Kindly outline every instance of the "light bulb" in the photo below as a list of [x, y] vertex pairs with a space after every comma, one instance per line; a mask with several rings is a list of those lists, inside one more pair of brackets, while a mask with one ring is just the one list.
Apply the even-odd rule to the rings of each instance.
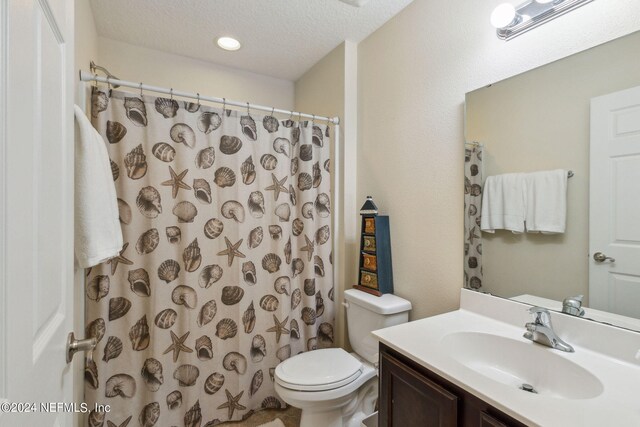
[[515, 8], [512, 4], [508, 3], [503, 3], [495, 8], [491, 15], [491, 22], [494, 27], [499, 29], [506, 27], [513, 22], [516, 16], [516, 12]]
[[231, 37], [221, 37], [217, 39], [217, 43], [219, 47], [225, 50], [232, 51], [234, 51], [240, 49], [241, 45], [239, 41]]

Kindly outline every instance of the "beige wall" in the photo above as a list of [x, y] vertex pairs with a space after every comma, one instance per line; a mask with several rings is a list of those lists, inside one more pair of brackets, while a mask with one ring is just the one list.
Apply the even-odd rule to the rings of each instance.
[[567, 233], [558, 235], [525, 234], [516, 235], [500, 229], [494, 235], [483, 233], [483, 256], [484, 290], [505, 297], [530, 294], [561, 301], [569, 295], [588, 294], [589, 238], [589, 176], [590, 98], [640, 85], [640, 31], [633, 34], [470, 93], [466, 96], [466, 140], [483, 142], [484, 177], [504, 173], [556, 169], [571, 169], [575, 175], [568, 181]]
[[[324, 57], [295, 82], [295, 98], [294, 109], [298, 111], [330, 117], [337, 116], [341, 118], [344, 116], [344, 77], [345, 55], [345, 44], [343, 43]], [[335, 334], [336, 344], [344, 347], [344, 318], [342, 308], [339, 304], [345, 285], [338, 279], [334, 285], [335, 289], [334, 295], [336, 314]], [[336, 226], [334, 221], [334, 238], [338, 239], [338, 246], [342, 247], [344, 241], [343, 236], [335, 234]], [[334, 255], [334, 268], [338, 271], [341, 259]], [[340, 212], [335, 219], [340, 223], [344, 219]], [[335, 213], [335, 199], [336, 189], [334, 188], [333, 208]], [[337, 174], [334, 161], [332, 172]], [[332, 158], [335, 159], [335, 150], [332, 154]], [[342, 186], [337, 190], [342, 192]], [[339, 273], [336, 277], [340, 277]]]
[[[416, 0], [399, 14], [358, 45], [356, 65], [353, 55], [345, 54], [345, 92], [354, 96], [345, 97], [344, 123], [357, 124], [357, 129], [344, 129], [345, 171], [342, 181], [347, 189], [355, 187], [349, 175], [357, 173], [357, 197], [345, 197], [344, 233], [346, 250], [344, 283], [354, 282], [357, 260], [357, 245], [353, 239], [358, 203], [367, 195], [373, 195], [381, 210], [390, 213], [396, 293], [413, 301], [413, 319], [448, 311], [457, 307], [462, 279], [462, 158], [464, 94], [471, 90], [525, 71], [640, 29], [640, 3], [636, 0], [599, 1], [591, 3], [571, 13], [506, 43], [497, 39], [488, 19], [492, 10], [501, 0], [489, 0], [480, 2]], [[303, 109], [322, 114], [322, 110], [303, 102], [303, 91], [295, 100], [293, 83], [106, 39], [98, 38], [99, 62], [124, 79], [141, 80], [155, 84], [286, 108]], [[357, 101], [353, 85], [357, 69]], [[345, 51], [356, 51], [353, 44], [345, 46]], [[348, 144], [349, 138], [357, 139], [357, 144]], [[357, 102], [357, 118], [352, 117]], [[318, 97], [317, 106], [326, 102]]]
[[[81, 69], [89, 71], [89, 64], [91, 60], [98, 62], [98, 36], [89, 0], [75, 0], [74, 15], [75, 36], [74, 49], [75, 63], [74, 68], [76, 72]], [[82, 104], [86, 100], [89, 88], [80, 84], [76, 84], [76, 103]], [[86, 89], [84, 91], [80, 90], [82, 88]]]
[[125, 80], [140, 81], [157, 86], [173, 88], [190, 92], [271, 106], [284, 109], [291, 109], [294, 104], [294, 84], [290, 81], [266, 76], [159, 51], [100, 37], [98, 41], [100, 64], [108, 69], [115, 75]]
[[98, 47], [98, 36], [92, 11], [89, 0], [76, 0], [74, 9], [75, 41], [74, 47], [75, 51], [75, 66], [76, 70], [80, 68], [88, 69], [89, 63], [92, 60], [97, 61]]
[[414, 308], [411, 317], [415, 319], [457, 309], [462, 281], [463, 241], [463, 105], [465, 93], [640, 29], [640, 2], [635, 0], [601, 1], [593, 2], [508, 42], [498, 40], [489, 22], [491, 12], [502, 0], [471, 1], [461, 0], [444, 1], [417, 0], [358, 45], [358, 200], [371, 194], [381, 209], [390, 215], [395, 288], [397, 294], [412, 301]]
[[[336, 323], [336, 345], [348, 348], [344, 311], [341, 304], [344, 289], [349, 287], [350, 279], [346, 274], [348, 270], [346, 266], [353, 265], [355, 253], [352, 249], [357, 241], [354, 235], [357, 212], [355, 196], [356, 180], [355, 167], [351, 167], [355, 162], [356, 129], [355, 116], [355, 86], [357, 53], [355, 43], [345, 42], [324, 57], [295, 82], [295, 110], [325, 116], [337, 116], [341, 119], [340, 128], [340, 142], [338, 152], [332, 153], [332, 157], [343, 159], [340, 163], [340, 168], [335, 169], [336, 161], [333, 162], [333, 173], [339, 176], [339, 188], [334, 193], [334, 209], [337, 215], [334, 225], [334, 237], [337, 241], [338, 255], [334, 254], [334, 266], [337, 272], [335, 285]], [[335, 194], [341, 195], [340, 200], [336, 200]]]
[[345, 56], [345, 44], [342, 43], [319, 61], [295, 82], [295, 110], [325, 116], [337, 116], [342, 117], [344, 113], [344, 99], [345, 89], [344, 78]]

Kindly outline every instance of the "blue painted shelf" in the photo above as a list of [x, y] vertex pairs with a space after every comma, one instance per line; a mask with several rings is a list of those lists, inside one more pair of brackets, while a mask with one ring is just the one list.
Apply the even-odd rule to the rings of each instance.
[[358, 284], [354, 285], [354, 288], [377, 296], [388, 293], [393, 293], [393, 279], [389, 221], [389, 216], [379, 216], [376, 214], [362, 214], [359, 271]]

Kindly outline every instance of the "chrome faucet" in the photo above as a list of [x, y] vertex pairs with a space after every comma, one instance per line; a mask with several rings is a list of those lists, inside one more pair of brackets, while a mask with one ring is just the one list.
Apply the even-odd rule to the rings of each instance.
[[523, 336], [537, 343], [545, 345], [552, 348], [567, 352], [574, 352], [573, 347], [565, 342], [557, 336], [553, 329], [551, 321], [551, 317], [549, 312], [546, 308], [534, 306], [529, 309], [529, 312], [533, 314], [535, 318], [533, 322], [526, 323], [525, 327], [527, 330]]
[[582, 307], [583, 295], [577, 295], [579, 296], [568, 297], [564, 299], [563, 304], [562, 311], [563, 313], [579, 317], [583, 317], [585, 315], [585, 311]]

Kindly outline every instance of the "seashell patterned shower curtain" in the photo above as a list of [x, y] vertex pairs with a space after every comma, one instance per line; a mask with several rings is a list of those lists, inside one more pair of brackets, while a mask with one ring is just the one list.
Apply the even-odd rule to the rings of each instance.
[[206, 107], [198, 104], [113, 91], [111, 95], [95, 89], [92, 98], [92, 121], [106, 142], [110, 157], [125, 244], [117, 257], [88, 271], [86, 283], [86, 309], [87, 335], [99, 339], [92, 361], [87, 360], [85, 370], [85, 397], [88, 404], [109, 404], [110, 412], [89, 414], [89, 426], [123, 425], [158, 426], [209, 426], [221, 421], [244, 419], [258, 409], [285, 407], [274, 391], [273, 373], [278, 363], [300, 352], [333, 345], [333, 285], [330, 186], [330, 131], [329, 126]]
[[465, 238], [464, 247], [464, 287], [472, 289], [481, 289], [482, 283], [482, 241], [480, 228], [482, 193], [483, 178], [482, 175], [482, 145], [474, 143], [469, 146], [465, 147], [465, 156], [464, 171], [465, 175], [464, 198], [464, 206], [465, 210], [464, 219]]

